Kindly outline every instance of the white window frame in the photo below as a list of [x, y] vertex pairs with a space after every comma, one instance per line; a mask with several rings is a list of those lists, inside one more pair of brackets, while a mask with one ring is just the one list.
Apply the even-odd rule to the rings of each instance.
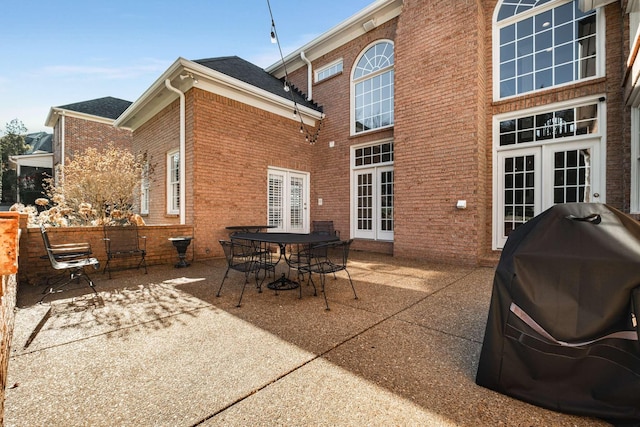
[[[172, 215], [178, 215], [180, 212], [180, 205], [179, 184], [180, 186], [179, 171], [180, 162], [179, 155], [179, 150], [177, 149], [167, 153], [167, 186], [166, 190], [167, 210], [167, 214]], [[177, 164], [176, 168], [172, 167]]]
[[[606, 21], [603, 8], [596, 9], [596, 72], [594, 76], [589, 77], [543, 88], [530, 91], [523, 93], [500, 97], [500, 29], [506, 26], [530, 17], [532, 17], [567, 3], [577, 2], [579, 0], [556, 0], [510, 17], [501, 21], [497, 21], [498, 13], [503, 2], [499, 1], [494, 10], [492, 31], [493, 45], [493, 101], [503, 100], [525, 96], [553, 88], [558, 88], [574, 84], [579, 81], [581, 82], [599, 78], [605, 76], [606, 58], [605, 42], [606, 38]], [[556, 68], [552, 66], [552, 71]]]
[[149, 206], [150, 196], [149, 192], [150, 184], [150, 178], [149, 176], [150, 166], [148, 161], [145, 161], [142, 168], [141, 186], [140, 201], [140, 214], [145, 215], [149, 214]]
[[[357, 132], [356, 129], [356, 114], [355, 110], [356, 106], [356, 85], [361, 82], [371, 79], [388, 72], [393, 72], [394, 74], [393, 79], [395, 79], [395, 45], [393, 40], [385, 39], [378, 39], [366, 46], [359, 54], [353, 64], [350, 77], [350, 132], [351, 136], [361, 135], [393, 127], [395, 122], [395, 81], [394, 84], [394, 91], [392, 105], [392, 112], [394, 117], [391, 124]], [[360, 60], [370, 48], [381, 43], [390, 43], [394, 49], [394, 65], [391, 67], [376, 71], [354, 81], [354, 77], [357, 67], [357, 65]]]
[[[600, 141], [595, 148], [598, 158], [597, 170], [593, 170], [596, 187], [594, 187], [599, 195], [598, 201], [606, 204], [606, 102], [601, 102], [602, 95], [589, 96], [591, 97], [580, 98], [565, 102], [546, 105], [529, 109], [493, 116], [493, 181], [492, 250], [501, 250], [506, 240], [497, 232], [501, 230], [500, 222], [502, 218], [503, 198], [502, 190], [501, 160], [504, 152], [516, 155], [523, 155], [530, 154], [537, 149], [540, 154], [536, 158], [538, 175], [546, 168], [545, 163], [549, 161], [548, 152], [553, 151], [553, 147], [560, 145], [569, 146], [574, 143], [595, 140]], [[598, 125], [597, 132], [578, 136], [529, 142], [521, 145], [512, 145], [500, 146], [500, 122], [504, 120], [539, 114], [592, 104], [598, 103], [597, 121]], [[549, 207], [549, 196], [539, 193], [548, 186], [549, 177], [543, 176], [536, 176], [536, 190], [535, 216]]]
[[[383, 172], [393, 171], [395, 180], [394, 161], [376, 163], [360, 166], [355, 166], [355, 154], [357, 149], [379, 145], [387, 143], [394, 143], [394, 138], [388, 138], [369, 143], [365, 143], [352, 146], [350, 150], [350, 164], [351, 170], [350, 185], [351, 235], [355, 238], [367, 239], [381, 241], [394, 241], [394, 231], [381, 230], [381, 212], [382, 208], [380, 194], [380, 177]], [[372, 172], [373, 184], [372, 182], [373, 193], [372, 197], [373, 201], [373, 213], [374, 229], [369, 231], [358, 230], [358, 205], [357, 201], [358, 187], [358, 176], [363, 172]], [[394, 190], [394, 206], [395, 204], [395, 188]]]
[[334, 61], [330, 63], [315, 70], [314, 77], [315, 83], [318, 83], [343, 72], [343, 58]]

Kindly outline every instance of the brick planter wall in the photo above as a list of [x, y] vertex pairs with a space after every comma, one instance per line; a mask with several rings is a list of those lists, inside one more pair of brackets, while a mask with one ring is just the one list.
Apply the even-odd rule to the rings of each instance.
[[[20, 250], [18, 280], [20, 284], [36, 284], [45, 277], [55, 274], [46, 255], [40, 229], [24, 227], [22, 231], [20, 243]], [[139, 236], [146, 236], [147, 266], [162, 264], [174, 264], [178, 261], [177, 252], [175, 248], [168, 238], [182, 236], [194, 236], [193, 225], [159, 225], [157, 226], [145, 226], [139, 227]], [[56, 244], [76, 242], [90, 242], [94, 255], [99, 261], [102, 270], [107, 260], [103, 238], [103, 227], [66, 227], [64, 228], [48, 228], [47, 233], [52, 244]], [[110, 262], [114, 270], [123, 267], [127, 267], [138, 260], [117, 259]], [[194, 261], [193, 243], [187, 253], [187, 261]]]

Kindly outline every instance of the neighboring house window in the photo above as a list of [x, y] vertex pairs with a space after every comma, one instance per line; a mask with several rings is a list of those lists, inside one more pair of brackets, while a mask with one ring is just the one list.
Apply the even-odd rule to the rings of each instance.
[[367, 48], [357, 61], [353, 71], [352, 84], [353, 109], [352, 126], [351, 134], [355, 134], [391, 126], [394, 124], [394, 44], [389, 41], [380, 41]]
[[504, 0], [498, 5], [496, 21], [494, 28], [494, 40], [497, 44], [494, 50], [494, 62], [497, 75], [494, 95], [496, 99], [519, 95], [601, 75], [603, 56], [599, 44], [599, 37], [604, 38], [598, 31], [598, 12], [594, 10], [583, 12], [579, 9], [578, 1], [558, 1], [540, 0], [536, 1]]
[[383, 141], [375, 144], [352, 147], [351, 154], [353, 195], [354, 199], [352, 200], [354, 237], [368, 239], [392, 241], [394, 226], [394, 174], [393, 161], [394, 154], [393, 141]]
[[140, 212], [142, 214], [149, 214], [149, 162], [145, 161], [142, 168], [141, 189]]
[[529, 111], [494, 117], [494, 249], [502, 248], [509, 235], [513, 230], [548, 208], [559, 203], [605, 202], [605, 165], [606, 149], [602, 126], [606, 105], [596, 98], [575, 100], [570, 103], [542, 107]]
[[167, 214], [179, 214], [180, 207], [179, 184], [179, 177], [180, 173], [179, 168], [179, 151], [176, 150], [168, 153], [167, 158]]
[[339, 58], [339, 60], [320, 68], [316, 70], [315, 75], [315, 79], [316, 83], [326, 79], [332, 76], [343, 72], [343, 60]]

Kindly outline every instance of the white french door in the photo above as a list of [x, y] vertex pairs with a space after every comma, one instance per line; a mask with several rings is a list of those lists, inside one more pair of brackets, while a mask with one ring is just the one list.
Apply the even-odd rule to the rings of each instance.
[[495, 248], [503, 248], [511, 231], [555, 204], [579, 202], [605, 202], [604, 191], [604, 176], [599, 139], [588, 139], [583, 141], [550, 144], [534, 147], [501, 151], [497, 153], [497, 188], [494, 230], [496, 237], [494, 243]]
[[355, 199], [355, 229], [354, 236], [358, 238], [372, 239], [392, 241], [394, 236], [394, 173], [393, 166], [376, 167], [356, 170], [354, 176], [356, 194]]
[[269, 168], [268, 173], [268, 224], [274, 227], [271, 231], [280, 232], [309, 233], [309, 174], [307, 173], [289, 170]]

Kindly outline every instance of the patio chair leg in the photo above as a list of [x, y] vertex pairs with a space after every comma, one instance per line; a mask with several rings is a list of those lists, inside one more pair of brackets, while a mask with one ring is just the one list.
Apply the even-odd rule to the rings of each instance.
[[327, 298], [325, 287], [325, 281], [326, 279], [324, 274], [321, 274], [321, 290], [324, 296], [325, 303], [326, 307], [326, 310], [328, 311], [330, 310]]
[[313, 286], [314, 292], [313, 296], [317, 296], [317, 289], [314, 282], [312, 278], [312, 274], [310, 272], [309, 274], [309, 280], [308, 282]]
[[58, 285], [54, 287], [49, 287], [48, 292], [45, 290], [44, 294], [38, 303], [42, 303], [46, 297], [50, 295], [61, 291], [61, 289], [75, 280], [79, 283], [80, 279], [84, 279], [92, 290], [96, 296], [98, 295], [95, 285], [89, 276], [81, 270], [75, 270], [70, 273], [69, 279]]
[[349, 279], [354, 295], [354, 299], [358, 300], [358, 297], [350, 275], [347, 269], [343, 270], [347, 273]]
[[221, 291], [225, 280], [226, 280], [229, 270], [229, 268], [227, 268], [227, 269], [224, 276], [220, 286], [216, 295], [216, 297], [220, 297], [221, 295]]

